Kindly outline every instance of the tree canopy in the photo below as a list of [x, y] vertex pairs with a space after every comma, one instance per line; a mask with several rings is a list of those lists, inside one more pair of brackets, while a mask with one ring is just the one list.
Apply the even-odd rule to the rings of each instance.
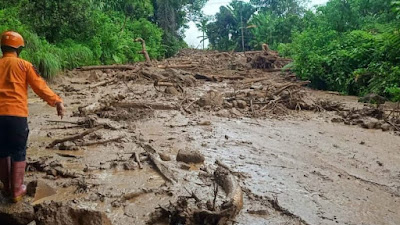
[[[339, 91], [348, 94], [363, 95], [371, 92], [383, 95], [394, 100], [400, 100], [400, 56], [397, 52], [400, 47], [400, 15], [400, 1], [382, 0], [329, 0], [326, 5], [311, 9], [305, 7], [307, 1], [299, 0], [252, 0], [248, 3], [234, 0], [228, 7], [221, 7], [214, 20], [207, 26], [207, 33], [212, 48], [225, 51], [235, 50], [242, 51], [241, 45], [245, 46], [244, 50], [261, 49], [262, 43], [268, 43], [271, 48], [278, 50], [283, 55], [294, 59], [293, 69], [300, 78], [312, 81], [312, 86], [316, 88]], [[241, 44], [241, 28], [244, 28], [244, 44]], [[243, 24], [240, 18], [243, 14]]]
[[143, 60], [143, 56], [136, 53], [142, 48], [139, 43], [132, 42], [135, 38], [140, 37], [146, 41], [149, 53], [152, 58], [160, 58], [174, 55], [179, 49], [186, 46], [183, 40], [183, 31], [188, 20], [198, 17], [202, 8], [207, 0], [88, 0], [67, 0], [61, 1], [29, 0], [0, 0], [0, 31], [13, 30], [22, 33], [27, 41], [27, 47], [21, 56], [35, 63], [43, 75], [49, 77], [54, 75], [62, 69], [68, 69], [83, 65], [125, 63]]

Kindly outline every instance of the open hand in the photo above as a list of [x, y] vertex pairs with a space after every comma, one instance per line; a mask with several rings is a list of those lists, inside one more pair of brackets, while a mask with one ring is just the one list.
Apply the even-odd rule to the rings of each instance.
[[62, 117], [60, 118], [63, 119], [65, 111], [65, 108], [62, 102], [58, 102], [57, 104], [56, 102], [56, 108], [58, 116]]

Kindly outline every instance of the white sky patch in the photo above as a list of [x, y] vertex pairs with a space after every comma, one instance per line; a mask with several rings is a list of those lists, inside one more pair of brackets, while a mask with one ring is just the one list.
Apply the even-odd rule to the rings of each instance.
[[[185, 35], [186, 35], [185, 40], [189, 45], [191, 47], [198, 48], [202, 48], [202, 43], [200, 43], [202, 34], [197, 28], [194, 22], [191, 22], [187, 25], [189, 25], [189, 29], [186, 30]], [[207, 15], [215, 15], [218, 11], [219, 13], [219, 7], [227, 5], [232, 1], [228, 0], [209, 0], [204, 8], [203, 7], [203, 12]], [[312, 6], [320, 4], [324, 4], [329, 0], [311, 0], [310, 6]], [[208, 41], [206, 41], [205, 46], [208, 46]], [[242, 0], [245, 2], [249, 2], [249, 0]]]

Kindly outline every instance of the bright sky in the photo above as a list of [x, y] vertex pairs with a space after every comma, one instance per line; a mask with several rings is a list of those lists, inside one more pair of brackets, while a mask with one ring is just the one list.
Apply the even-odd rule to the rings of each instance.
[[[185, 40], [191, 47], [200, 48], [202, 47], [202, 44], [200, 44], [200, 38], [199, 38], [202, 34], [197, 28], [194, 22], [191, 22], [187, 25], [189, 25], [189, 29], [187, 29], [185, 33], [186, 37]], [[215, 15], [219, 10], [220, 6], [228, 5], [231, 1], [229, 0], [209, 0], [203, 10], [203, 12], [207, 15]], [[311, 0], [310, 6], [316, 5], [319, 4], [324, 4], [329, 0]], [[249, 2], [249, 0], [242, 0], [245, 2]], [[208, 45], [208, 41], [206, 41], [206, 46]]]

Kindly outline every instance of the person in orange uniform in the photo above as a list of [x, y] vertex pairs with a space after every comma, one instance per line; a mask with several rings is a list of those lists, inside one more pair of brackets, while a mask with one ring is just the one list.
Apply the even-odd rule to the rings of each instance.
[[64, 108], [62, 99], [51, 90], [37, 72], [31, 63], [19, 58], [19, 54], [25, 46], [23, 37], [18, 33], [11, 31], [6, 31], [1, 36], [1, 48], [3, 56], [0, 60], [0, 180], [3, 184], [3, 194], [11, 197], [14, 202], [20, 201], [26, 193], [26, 187], [23, 183], [26, 165], [26, 151], [28, 135], [29, 132], [27, 119], [28, 115], [28, 84], [33, 90], [33, 91], [51, 106], [56, 107], [58, 115], [62, 118], [64, 114]]

